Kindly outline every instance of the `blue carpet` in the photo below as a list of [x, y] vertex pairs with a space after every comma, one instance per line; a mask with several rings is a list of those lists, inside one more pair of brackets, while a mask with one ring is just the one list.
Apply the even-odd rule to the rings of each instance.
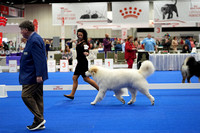
[[[182, 82], [182, 78], [181, 73], [180, 71], [156, 71], [154, 74], [147, 78], [148, 82], [151, 83], [180, 83]], [[73, 84], [72, 78], [73, 74], [73, 72], [56, 72], [54, 73], [49, 73], [49, 79], [43, 83], [46, 85], [69, 85]], [[3, 72], [5, 73], [0, 73], [0, 85], [19, 85], [18, 76], [19, 78], [19, 73], [11, 73]], [[198, 83], [198, 78], [196, 77], [192, 77], [191, 80], [192, 83]], [[88, 84], [82, 79], [81, 75], [79, 79], [79, 84]]]
[[[123, 105], [113, 96], [113, 92], [108, 92], [105, 98], [101, 102], [94, 106], [90, 105], [90, 102], [93, 101], [96, 95], [97, 91], [93, 90], [84, 91], [82, 90], [78, 90], [75, 98], [73, 101], [67, 99], [62, 95], [70, 92], [62, 91], [44, 91], [44, 114], [47, 121], [45, 130], [35, 131], [39, 133], [200, 133], [200, 90], [190, 89], [185, 90], [150, 90], [151, 94], [155, 97], [155, 105], [151, 106], [149, 100], [145, 96], [138, 92], [137, 101], [132, 105]], [[31, 132], [26, 129], [26, 126], [32, 123], [33, 117], [22, 101], [20, 91], [8, 92], [9, 97], [0, 99], [0, 133], [25, 133]], [[126, 103], [129, 101], [130, 97], [124, 97]]]

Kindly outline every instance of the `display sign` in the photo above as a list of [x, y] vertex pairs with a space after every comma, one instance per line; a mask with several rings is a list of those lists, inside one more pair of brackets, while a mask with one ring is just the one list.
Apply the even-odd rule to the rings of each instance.
[[60, 60], [60, 72], [69, 72], [69, 69], [68, 60]]
[[103, 63], [102, 59], [94, 59], [94, 65], [98, 66], [102, 66], [103, 64]]
[[48, 72], [56, 72], [56, 61], [54, 60], [48, 60], [47, 64], [48, 62]]
[[162, 25], [160, 24], [154, 24], [154, 38], [162, 38]]
[[105, 59], [105, 68], [112, 69], [113, 69], [113, 59]]
[[9, 60], [9, 72], [17, 72], [17, 60]]

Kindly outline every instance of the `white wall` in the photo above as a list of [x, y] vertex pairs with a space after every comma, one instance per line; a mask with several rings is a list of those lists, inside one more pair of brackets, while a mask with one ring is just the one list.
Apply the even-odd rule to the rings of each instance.
[[[55, 36], [60, 36], [61, 32], [61, 27], [59, 26], [53, 26], [52, 23], [52, 6], [48, 4], [44, 4], [38, 5], [32, 4], [34, 5], [25, 5], [25, 18], [23, 19], [8, 19], [8, 23], [16, 23], [20, 24], [22, 21], [27, 20], [32, 20], [37, 19], [39, 23], [39, 34], [44, 38], [52, 38]], [[95, 38], [103, 38], [105, 37], [105, 33], [107, 33], [111, 36], [109, 37], [120, 37], [121, 35], [121, 34], [120, 30], [112, 30], [111, 28], [109, 29], [87, 29], [88, 33], [88, 37]], [[65, 34], [66, 38], [71, 38], [71, 34], [72, 30], [71, 31], [71, 26], [65, 26]], [[151, 0], [150, 5], [149, 19], [152, 20], [153, 20], [153, 3]], [[4, 37], [6, 37], [9, 39], [13, 40], [14, 37], [15, 39], [17, 35], [13, 34], [4, 34]], [[128, 35], [133, 35], [134, 37], [135, 33], [134, 30], [132, 28], [128, 30]], [[183, 33], [181, 32], [173, 32], [172, 35], [173, 37], [173, 34], [178, 36], [179, 35]], [[148, 33], [138, 33], [137, 36], [144, 36]], [[196, 35], [200, 34], [200, 32], [194, 32], [195, 36]]]

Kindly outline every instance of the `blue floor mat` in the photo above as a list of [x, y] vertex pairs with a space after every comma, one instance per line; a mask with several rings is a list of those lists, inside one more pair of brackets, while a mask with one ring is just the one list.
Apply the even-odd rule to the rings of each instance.
[[[184, 90], [150, 90], [150, 92], [155, 98], [155, 105], [151, 106], [149, 100], [139, 92], [136, 101], [133, 105], [127, 105], [127, 103], [130, 99], [130, 97], [124, 97], [126, 104], [124, 105], [113, 96], [113, 92], [108, 92], [102, 101], [94, 106], [90, 105], [90, 102], [93, 101], [97, 93], [95, 90], [78, 90], [73, 101], [65, 98], [62, 94], [69, 93], [68, 91], [44, 91], [44, 116], [47, 122], [45, 125], [47, 129], [35, 132], [42, 133], [199, 133], [200, 131], [200, 89], [186, 89]], [[31, 124], [33, 120], [33, 116], [24, 104], [21, 98], [21, 91], [8, 92], [9, 97], [0, 99], [0, 133], [24, 133], [29, 132], [26, 128], [26, 126]]]
[[[180, 71], [155, 71], [155, 73], [148, 77], [147, 80], [150, 83], [180, 83], [182, 82], [182, 78], [181, 73]], [[44, 82], [45, 85], [69, 85], [73, 84], [72, 78], [73, 74], [73, 72], [57, 72], [53, 73], [49, 73], [49, 79]], [[0, 85], [19, 85], [19, 73], [11, 73], [3, 72], [5, 73], [0, 73]], [[198, 78], [194, 76], [194, 77], [191, 78], [191, 82], [194, 83], [198, 83]], [[81, 75], [80, 78], [78, 80], [79, 84], [88, 84], [82, 79]]]

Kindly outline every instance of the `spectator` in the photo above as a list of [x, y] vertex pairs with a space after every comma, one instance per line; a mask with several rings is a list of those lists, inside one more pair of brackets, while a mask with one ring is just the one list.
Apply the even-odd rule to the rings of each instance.
[[138, 41], [138, 38], [136, 36], [134, 39], [134, 44], [136, 48], [141, 48], [141, 46]]
[[159, 39], [156, 39], [156, 45], [158, 46], [162, 46]]
[[134, 61], [134, 60], [136, 57], [136, 53], [137, 49], [135, 45], [133, 43], [133, 37], [131, 36], [129, 36], [125, 45], [125, 58], [127, 62], [128, 66], [128, 68], [132, 68]]
[[62, 54], [62, 59], [64, 59], [68, 60], [69, 65], [72, 65], [73, 58], [72, 57], [72, 53], [68, 45], [66, 45], [65, 48], [64, 52]]
[[3, 43], [0, 43], [0, 50], [3, 50]]
[[195, 43], [194, 42], [193, 37], [190, 37], [190, 39], [191, 49], [195, 47]]
[[21, 38], [20, 50], [22, 53], [26, 45], [26, 41], [28, 41], [24, 38]]
[[111, 51], [111, 45], [112, 47], [111, 42], [111, 41], [109, 37], [109, 34], [105, 34], [105, 38], [103, 39], [103, 43], [105, 55], [106, 58], [106, 55], [107, 51]]
[[182, 53], [190, 53], [191, 51], [188, 45], [186, 44], [183, 46]]
[[180, 45], [184, 46], [183, 45], [185, 44], [185, 40], [182, 38], [180, 38]]
[[170, 36], [167, 32], [167, 34], [165, 34], [162, 44], [163, 45], [163, 49], [168, 51], [169, 52], [171, 44], [171, 41]]
[[50, 49], [50, 44], [49, 40], [46, 40], [45, 45], [46, 45], [45, 49], [46, 47], [46, 53], [48, 58], [48, 52]]
[[145, 49], [145, 51], [152, 52], [156, 50], [157, 52], [157, 49], [155, 41], [153, 38], [152, 39], [150, 34], [148, 34], [147, 38], [144, 39], [141, 44], [143, 44]]
[[101, 42], [97, 39], [95, 43], [97, 48], [99, 47], [99, 45]]
[[174, 51], [177, 51], [178, 43], [177, 37], [175, 37], [177, 36], [173, 37], [172, 43], [172, 47]]
[[9, 44], [11, 50], [15, 50], [15, 47], [13, 41], [10, 41]]
[[185, 45], [186, 43], [189, 47], [189, 50], [191, 50], [191, 48], [190, 37], [188, 36], [185, 41]]
[[93, 42], [92, 38], [88, 38], [88, 42], [90, 49], [94, 49], [95, 48], [94, 41]]
[[122, 51], [122, 46], [120, 42], [121, 41], [117, 41], [117, 44], [115, 46], [115, 54], [117, 54], [117, 51]]
[[122, 51], [125, 52], [125, 46], [126, 40], [125, 38], [122, 44]]
[[5, 51], [10, 49], [9, 48], [9, 47], [7, 43], [3, 41], [3, 47]]

